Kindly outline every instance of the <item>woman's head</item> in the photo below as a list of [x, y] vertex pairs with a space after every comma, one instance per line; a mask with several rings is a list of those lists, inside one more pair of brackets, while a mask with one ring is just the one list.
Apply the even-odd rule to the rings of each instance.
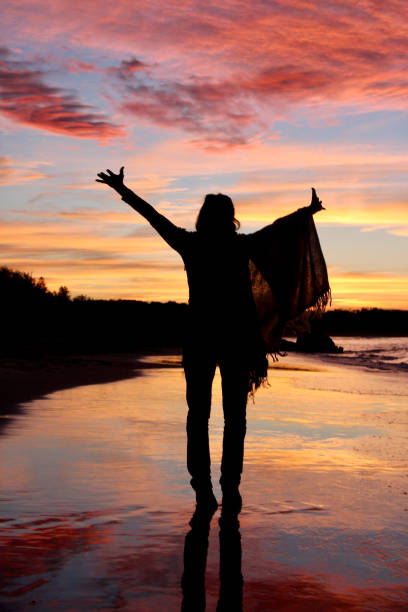
[[222, 234], [235, 233], [240, 226], [239, 222], [235, 217], [235, 212], [233, 203], [230, 197], [220, 193], [218, 194], [207, 194], [198, 215], [196, 222], [196, 228], [198, 232]]

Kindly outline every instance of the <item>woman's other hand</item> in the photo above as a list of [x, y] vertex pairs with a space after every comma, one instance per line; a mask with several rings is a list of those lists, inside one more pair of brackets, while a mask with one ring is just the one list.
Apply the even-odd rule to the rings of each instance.
[[324, 208], [321, 201], [317, 196], [315, 188], [312, 187], [312, 197], [310, 207], [313, 215], [314, 214], [320, 210], [324, 210]]
[[119, 171], [119, 174], [115, 174], [109, 169], [106, 170], [107, 173], [101, 172], [96, 175], [100, 178], [94, 179], [99, 182], [106, 184], [117, 191], [120, 192], [124, 185], [123, 181], [124, 177], [124, 167], [122, 166]]

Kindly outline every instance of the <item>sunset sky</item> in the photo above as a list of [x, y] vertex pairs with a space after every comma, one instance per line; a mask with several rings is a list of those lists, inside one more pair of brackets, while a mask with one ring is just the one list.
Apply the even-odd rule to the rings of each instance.
[[70, 0], [12, 0], [1, 3], [0, 98], [1, 264], [44, 277], [51, 290], [67, 284], [73, 295], [154, 300], [186, 300], [187, 290], [182, 261], [116, 194], [94, 180], [98, 171], [125, 166], [125, 183], [178, 224], [191, 230], [205, 193], [224, 191], [232, 197], [244, 232], [250, 232], [310, 202], [310, 186], [316, 187], [326, 209], [315, 218], [329, 270], [335, 307], [408, 307], [408, 113], [408, 5], [405, 0], [270, 0], [214, 1], [117, 0], [113, 3]]

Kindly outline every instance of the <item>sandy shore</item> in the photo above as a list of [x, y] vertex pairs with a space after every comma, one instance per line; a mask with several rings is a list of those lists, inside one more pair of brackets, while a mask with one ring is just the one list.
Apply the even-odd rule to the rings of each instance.
[[[207, 538], [192, 537], [188, 523], [195, 506], [186, 466], [185, 385], [179, 354], [112, 355], [72, 357], [33, 363], [4, 363], [1, 372], [15, 406], [26, 399], [19, 414], [8, 413], [1, 432], [0, 525], [0, 609], [11, 612], [30, 609], [93, 612], [98, 609], [179, 611], [183, 599], [182, 576], [192, 579], [192, 593], [205, 593], [208, 610], [216, 610], [218, 597], [230, 586], [236, 599], [242, 597], [244, 612], [276, 610], [343, 610], [359, 612], [406, 610], [408, 485], [406, 373], [352, 367], [315, 356], [287, 356], [271, 367], [268, 387], [262, 388], [248, 405], [244, 471], [241, 489], [244, 503], [240, 518], [240, 531], [224, 539], [218, 526], [219, 510], [213, 518]], [[219, 484], [223, 423], [219, 372], [215, 376], [210, 432], [213, 484], [218, 501], [222, 499]], [[237, 579], [232, 581], [219, 570], [233, 561]], [[44, 394], [37, 400], [28, 403], [29, 394]], [[187, 570], [201, 567], [200, 576]]]
[[130, 378], [138, 375], [138, 371], [147, 365], [140, 362], [141, 354], [105, 354], [101, 355], [80, 355], [56, 356], [50, 355], [33, 358], [23, 357], [0, 357], [0, 384], [2, 391], [2, 395], [0, 407], [0, 416], [10, 415], [19, 411], [23, 403], [37, 399], [56, 391], [83, 385], [97, 384]]

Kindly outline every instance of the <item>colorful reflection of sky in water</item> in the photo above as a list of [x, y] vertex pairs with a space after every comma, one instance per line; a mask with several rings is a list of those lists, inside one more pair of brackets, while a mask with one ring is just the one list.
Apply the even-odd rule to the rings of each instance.
[[[185, 466], [185, 426], [184, 379], [179, 366], [145, 370], [142, 377], [118, 382], [61, 391], [32, 403], [4, 429], [0, 445], [2, 469], [1, 481], [0, 532], [2, 589], [1, 600], [5, 610], [23, 610], [34, 601], [38, 609], [69, 609], [180, 610], [182, 598], [183, 550], [194, 503]], [[242, 487], [245, 507], [240, 515], [244, 610], [373, 610], [406, 610], [408, 583], [407, 543], [408, 481], [406, 423], [406, 375], [377, 373], [325, 364], [317, 358], [289, 357], [277, 364], [270, 376], [271, 386], [258, 393], [254, 404], [249, 403], [245, 472]], [[219, 593], [219, 528], [215, 517], [210, 531], [206, 575], [207, 610], [215, 609]], [[222, 426], [219, 383], [216, 379], [211, 434], [214, 479], [218, 481]], [[224, 539], [224, 559], [237, 559], [239, 538]]]

